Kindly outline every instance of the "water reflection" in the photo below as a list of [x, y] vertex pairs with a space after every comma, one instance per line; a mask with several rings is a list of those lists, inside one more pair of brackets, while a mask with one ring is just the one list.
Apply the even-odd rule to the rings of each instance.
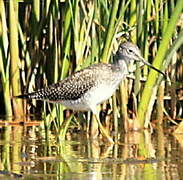
[[67, 136], [68, 141], [62, 141], [55, 137], [54, 133], [49, 131], [49, 135], [45, 135], [45, 132], [37, 126], [24, 127], [16, 125], [18, 126], [13, 126], [1, 127], [0, 140], [0, 150], [1, 154], [0, 171], [0, 179], [12, 179], [16, 178], [31, 179], [55, 179], [82, 180], [119, 179], [172, 179], [172, 178], [179, 179], [182, 177], [182, 154], [183, 148], [182, 137], [178, 136], [175, 138], [170, 134], [164, 134], [162, 128], [158, 126], [153, 135], [147, 131], [141, 132], [132, 132], [121, 135], [121, 140], [117, 143], [113, 145], [109, 145], [101, 140], [92, 140], [88, 138], [81, 131], [74, 134], [68, 133]]

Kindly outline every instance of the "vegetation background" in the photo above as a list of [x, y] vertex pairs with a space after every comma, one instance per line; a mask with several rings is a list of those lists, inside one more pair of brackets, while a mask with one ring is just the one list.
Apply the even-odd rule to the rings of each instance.
[[[111, 107], [107, 109], [103, 106], [102, 108], [109, 116], [113, 121], [113, 125], [116, 131], [122, 128], [128, 129], [131, 127], [148, 127], [151, 118], [161, 124], [165, 116], [169, 121], [178, 120], [182, 120], [183, 116], [183, 83], [183, 11], [183, 0], [146, 0], [142, 1], [132, 0], [42, 0], [14, 0], [4, 1], [0, 0], [0, 7], [0, 107], [1, 105], [0, 114], [8, 117], [25, 118], [25, 113], [34, 114], [39, 111], [44, 118], [45, 125], [49, 130], [52, 122], [60, 133], [65, 134], [71, 120], [73, 120], [73, 116], [64, 121], [65, 117], [69, 116], [62, 106], [52, 105], [33, 101], [31, 107], [24, 101], [12, 97], [26, 92], [30, 92], [34, 90], [63, 79], [70, 74], [91, 64], [101, 62], [107, 63], [112, 61], [111, 54], [114, 53], [119, 43], [125, 39], [130, 40], [137, 44], [140, 48], [145, 59], [151, 63], [157, 68], [166, 73], [169, 79], [165, 80], [161, 75], [156, 72], [145, 67], [141, 69], [138, 64], [134, 76], [132, 73], [131, 78], [121, 83], [119, 91], [109, 101]], [[88, 118], [88, 126], [90, 123], [90, 118]]]

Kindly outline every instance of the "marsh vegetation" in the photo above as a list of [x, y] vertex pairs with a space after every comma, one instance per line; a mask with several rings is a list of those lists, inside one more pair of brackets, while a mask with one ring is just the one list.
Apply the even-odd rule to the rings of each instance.
[[[157, 156], [152, 156], [149, 140], [146, 144], [147, 137], [151, 139], [145, 132], [140, 135], [134, 149], [127, 149], [128, 145], [121, 146], [120, 143], [129, 143], [137, 138], [134, 134], [129, 136], [122, 133], [140, 129], [150, 129], [160, 137], [163, 137], [163, 128], [167, 133], [174, 132], [178, 133], [183, 131], [183, 125], [182, 121], [183, 115], [183, 36], [183, 0], [177, 0], [164, 1], [158, 0], [146, 0], [142, 1], [130, 0], [87, 0], [43, 0], [8, 0], [0, 2], [0, 110], [2, 116], [1, 127], [2, 136], [1, 141], [9, 142], [1, 145], [2, 161], [0, 169], [21, 173], [21, 166], [16, 171], [10, 162], [10, 153], [15, 159], [20, 156], [12, 153], [19, 153], [28, 145], [22, 146], [22, 133], [34, 133], [38, 127], [40, 136], [47, 142], [41, 147], [44, 152], [42, 156], [48, 157], [54, 155], [61, 157], [66, 152], [73, 153], [70, 145], [65, 145], [68, 149], [64, 150], [63, 146], [70, 140], [83, 143], [79, 137], [74, 139], [77, 133], [85, 134], [80, 137], [89, 137], [83, 141], [90, 143], [77, 147], [80, 151], [87, 153], [87, 158], [93, 158], [86, 161], [87, 167], [81, 165], [81, 169], [87, 169], [96, 159], [96, 164], [101, 166], [102, 162], [98, 162], [101, 158], [102, 151], [110, 152], [108, 157], [115, 159], [122, 158], [120, 161], [130, 158], [137, 159], [141, 157], [145, 159], [158, 158], [166, 158], [165, 151], [173, 150], [173, 146], [162, 146], [165, 142], [157, 138]], [[112, 62], [112, 55], [116, 50], [120, 42], [128, 40], [134, 42], [141, 50], [143, 56], [147, 61], [167, 75], [166, 79], [154, 70], [136, 64], [135, 73], [131, 73], [128, 78], [123, 81], [117, 91], [109, 100], [99, 107], [102, 123], [119, 146], [113, 146], [107, 150], [100, 148], [105, 141], [99, 134], [98, 141], [93, 144], [90, 142], [89, 129], [97, 127], [90, 112], [81, 113], [68, 110], [61, 106], [38, 101], [27, 101], [14, 98], [14, 96], [29, 92], [59, 81], [76, 71], [95, 63], [101, 62], [105, 63]], [[67, 160], [62, 157], [59, 161], [57, 175], [72, 169]], [[145, 163], [143, 170], [154, 173], [152, 164]], [[22, 130], [26, 125], [31, 126], [31, 132]], [[48, 169], [54, 167], [49, 164], [49, 168], [43, 163], [46, 174]], [[123, 174], [125, 164], [122, 162], [120, 174]], [[16, 146], [12, 146], [11, 141], [21, 142]], [[131, 150], [135, 151], [132, 157], [127, 155]], [[113, 170], [118, 174], [115, 170], [119, 163], [115, 163]], [[91, 170], [102, 169], [91, 166]], [[98, 150], [93, 148], [97, 144]], [[111, 166], [108, 161], [106, 167]], [[85, 171], [72, 171], [76, 173]], [[94, 156], [94, 151], [99, 153]], [[18, 159], [14, 162], [23, 160]], [[82, 162], [86, 160], [81, 158]]]

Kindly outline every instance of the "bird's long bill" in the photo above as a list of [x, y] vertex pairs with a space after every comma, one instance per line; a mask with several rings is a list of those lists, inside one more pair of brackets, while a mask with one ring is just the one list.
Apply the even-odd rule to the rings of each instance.
[[166, 74], [161, 71], [153, 66], [142, 58], [140, 60], [146, 65], [158, 72], [161, 73], [166, 79]]

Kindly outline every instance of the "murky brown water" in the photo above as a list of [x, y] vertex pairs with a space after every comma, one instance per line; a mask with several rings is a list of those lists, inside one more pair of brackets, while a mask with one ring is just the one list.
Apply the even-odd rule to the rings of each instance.
[[123, 179], [127, 180], [156, 179], [161, 180], [168, 179], [183, 179], [183, 140], [183, 134], [176, 137], [170, 134], [164, 134], [162, 129], [157, 129], [151, 134], [147, 131], [142, 133], [136, 132], [132, 132], [127, 134], [123, 134], [120, 142], [114, 145], [110, 145], [100, 140], [93, 141], [79, 131], [72, 136], [69, 132], [67, 135], [67, 141], [60, 141], [50, 132], [45, 140], [45, 132], [37, 126], [23, 127], [25, 126], [16, 125], [18, 126], [1, 126], [0, 131], [0, 151], [1, 155], [0, 168], [0, 180], [13, 179], [17, 178], [33, 180], [43, 179], [48, 180], [58, 179], [73, 180], [108, 180], [112, 179], [114, 180]]

